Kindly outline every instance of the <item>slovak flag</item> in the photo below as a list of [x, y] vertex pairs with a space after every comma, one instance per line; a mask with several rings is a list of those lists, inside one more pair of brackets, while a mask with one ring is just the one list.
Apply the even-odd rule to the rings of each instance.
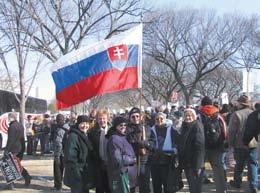
[[61, 57], [55, 64], [55, 68], [52, 73], [52, 75], [56, 88], [56, 94], [57, 108], [59, 109], [66, 108], [84, 101], [94, 96], [95, 96], [122, 90], [136, 88], [141, 88], [142, 66], [142, 24], [132, 28], [109, 39], [98, 42], [86, 48], [81, 48]]

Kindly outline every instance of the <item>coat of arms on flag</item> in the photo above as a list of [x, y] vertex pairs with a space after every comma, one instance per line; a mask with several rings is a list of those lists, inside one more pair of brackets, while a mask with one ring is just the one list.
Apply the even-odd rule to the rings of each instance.
[[108, 55], [113, 67], [114, 67], [121, 71], [124, 69], [127, 63], [128, 59], [128, 46], [126, 45], [119, 45], [115, 46], [108, 48]]

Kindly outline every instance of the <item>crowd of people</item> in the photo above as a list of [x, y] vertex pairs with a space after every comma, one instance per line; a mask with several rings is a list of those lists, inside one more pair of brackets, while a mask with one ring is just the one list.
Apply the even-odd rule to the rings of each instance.
[[[139, 193], [171, 193], [176, 192], [183, 188], [182, 173], [186, 176], [190, 193], [201, 193], [203, 182], [209, 182], [205, 168], [205, 161], [210, 163], [213, 173], [213, 177], [217, 193], [227, 193], [227, 183], [235, 188], [241, 188], [243, 172], [247, 164], [248, 182], [250, 193], [256, 193], [258, 189], [258, 137], [260, 121], [260, 103], [255, 103], [254, 107], [248, 96], [242, 94], [234, 104], [225, 104], [221, 106], [213, 101], [208, 95], [202, 98], [200, 106], [173, 107], [169, 110], [159, 107], [154, 110], [141, 112], [140, 108], [134, 107], [128, 112], [122, 114], [112, 115], [105, 109], [94, 110], [88, 115], [77, 115], [73, 113], [68, 118], [61, 114], [57, 114], [54, 121], [48, 114], [43, 116], [43, 120], [39, 117], [32, 118], [30, 115], [26, 124], [27, 146], [27, 155], [36, 155], [39, 140], [41, 145], [41, 155], [53, 151], [54, 159], [53, 169], [54, 173], [54, 190], [61, 191], [63, 183], [70, 188], [72, 193], [88, 193], [90, 189], [95, 189], [96, 193], [136, 193], [138, 188]], [[14, 133], [18, 133], [22, 126], [14, 126], [17, 122], [11, 112], [9, 118], [10, 123], [8, 134], [8, 139], [5, 153], [11, 152], [21, 158], [20, 153], [24, 150], [24, 138], [21, 133], [14, 137]], [[235, 162], [233, 180], [227, 182], [226, 164], [227, 152], [229, 148], [233, 150]], [[26, 186], [30, 184], [31, 177], [23, 167], [23, 174]], [[152, 192], [150, 188], [150, 179], [152, 179]], [[22, 143], [17, 145], [18, 141]]]

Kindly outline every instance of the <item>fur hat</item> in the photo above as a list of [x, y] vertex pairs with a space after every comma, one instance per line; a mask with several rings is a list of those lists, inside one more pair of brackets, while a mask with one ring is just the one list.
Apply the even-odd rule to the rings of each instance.
[[139, 108], [135, 107], [134, 107], [130, 110], [129, 114], [129, 118], [132, 114], [136, 113], [140, 114], [141, 112]]
[[251, 105], [250, 100], [250, 98], [246, 95], [242, 95], [238, 98], [237, 102], [242, 105], [246, 106], [250, 106]]
[[128, 122], [127, 119], [121, 116], [117, 116], [119, 117], [115, 117], [112, 123], [113, 127], [115, 128], [122, 123], [127, 123]]
[[202, 98], [201, 102], [201, 106], [210, 105], [214, 104], [213, 103], [211, 98], [207, 96], [206, 96]]

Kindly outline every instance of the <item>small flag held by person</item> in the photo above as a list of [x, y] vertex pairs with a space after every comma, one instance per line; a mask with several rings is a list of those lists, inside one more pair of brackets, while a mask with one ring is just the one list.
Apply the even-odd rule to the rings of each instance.
[[84, 101], [95, 96], [122, 90], [137, 88], [141, 88], [142, 50], [142, 26], [141, 24], [124, 32], [114, 36], [109, 39], [98, 42], [86, 48], [79, 49], [61, 57], [55, 64], [56, 67], [52, 73], [52, 75], [56, 88], [56, 94], [57, 108], [59, 109], [66, 108]]

